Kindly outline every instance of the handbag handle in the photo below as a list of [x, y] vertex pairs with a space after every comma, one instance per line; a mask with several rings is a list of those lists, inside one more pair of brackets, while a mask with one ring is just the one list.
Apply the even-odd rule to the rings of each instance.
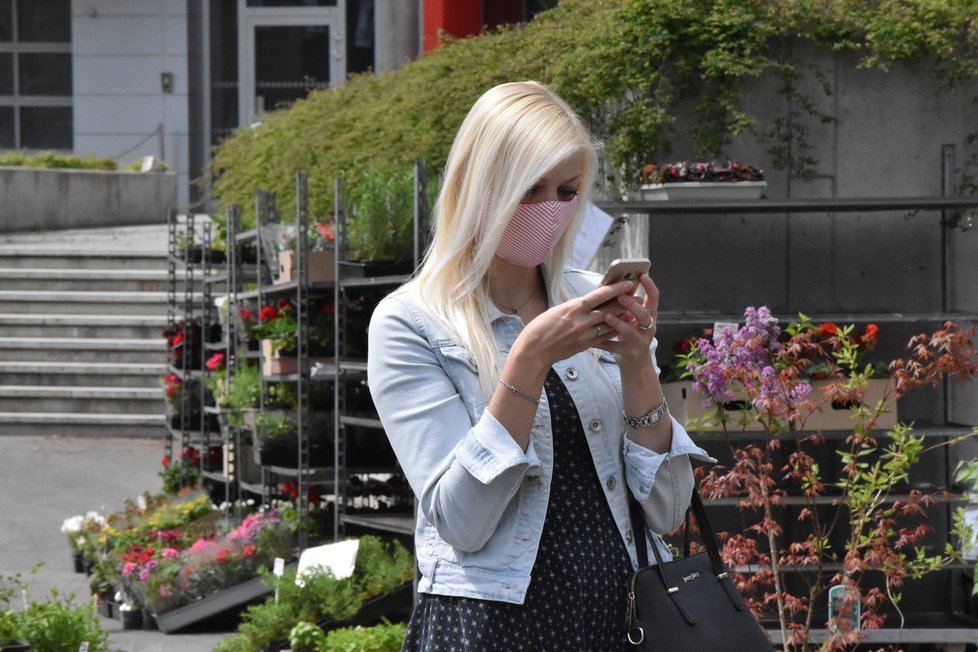
[[[737, 595], [731, 591], [726, 581], [727, 575], [722, 562], [716, 538], [708, 519], [698, 491], [694, 485], [692, 492], [690, 506], [695, 516], [702, 535], [703, 542], [709, 557], [715, 576], [723, 585], [737, 609], [743, 609], [744, 605]], [[646, 538], [646, 529], [642, 507], [629, 491], [630, 515], [636, 548], [636, 552], [640, 568], [648, 567], [648, 560]], [[651, 547], [656, 560], [656, 567], [666, 589], [673, 595], [678, 586], [677, 578], [671, 578], [668, 565], [664, 563], [654, 539]], [[687, 512], [686, 534], [684, 554], [689, 555], [688, 537], [689, 525]]]

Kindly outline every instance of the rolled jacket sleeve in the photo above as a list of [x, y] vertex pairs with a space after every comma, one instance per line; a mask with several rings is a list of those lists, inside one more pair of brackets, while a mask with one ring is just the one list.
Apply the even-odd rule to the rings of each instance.
[[525, 452], [494, 417], [483, 408], [475, 419], [408, 306], [394, 295], [383, 300], [374, 311], [368, 333], [368, 383], [378, 414], [401, 466], [418, 499], [420, 512], [437, 530], [442, 539], [460, 551], [476, 551], [486, 544], [529, 470], [541, 466], [532, 445]]
[[681, 525], [690, 500], [694, 482], [690, 459], [711, 463], [717, 463], [706, 451], [694, 443], [687, 432], [671, 415], [672, 428], [672, 445], [670, 450], [664, 453], [657, 453], [632, 441], [625, 435], [623, 452], [626, 480], [629, 488], [636, 500], [642, 504], [649, 529], [658, 534], [663, 534]]

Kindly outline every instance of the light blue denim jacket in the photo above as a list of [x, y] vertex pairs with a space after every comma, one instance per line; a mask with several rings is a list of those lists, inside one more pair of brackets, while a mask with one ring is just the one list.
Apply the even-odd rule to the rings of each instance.
[[[528, 587], [547, 509], [554, 460], [547, 395], [542, 391], [526, 452], [487, 410], [474, 363], [466, 351], [437, 328], [420, 307], [414, 295], [402, 288], [385, 298], [374, 311], [369, 328], [368, 383], [380, 418], [401, 466], [419, 501], [415, 540], [421, 592], [522, 603]], [[685, 515], [693, 483], [689, 457], [714, 462], [672, 418], [672, 448], [661, 455], [630, 441], [625, 435], [619, 369], [612, 354], [584, 351], [554, 365], [577, 406], [597, 472], [620, 534], [636, 566], [626, 489], [643, 504], [649, 530], [661, 534], [678, 526]], [[487, 305], [503, 359], [524, 326], [519, 319]], [[565, 277], [570, 293], [579, 297], [596, 287], [599, 276], [570, 269]], [[649, 348], [654, 361], [656, 341]]]

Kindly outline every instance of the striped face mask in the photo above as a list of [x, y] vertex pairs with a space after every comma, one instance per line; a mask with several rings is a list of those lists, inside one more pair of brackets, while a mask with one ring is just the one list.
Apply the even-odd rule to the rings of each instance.
[[578, 203], [576, 194], [570, 201], [544, 201], [527, 204], [519, 204], [502, 237], [496, 253], [505, 260], [515, 265], [525, 267], [536, 267], [544, 261], [571, 221]]

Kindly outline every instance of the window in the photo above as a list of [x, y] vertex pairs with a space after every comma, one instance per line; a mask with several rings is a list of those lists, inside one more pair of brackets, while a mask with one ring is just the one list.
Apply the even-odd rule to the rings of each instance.
[[0, 0], [0, 149], [53, 149], [70, 150], [73, 146], [71, 35], [71, 0]]

